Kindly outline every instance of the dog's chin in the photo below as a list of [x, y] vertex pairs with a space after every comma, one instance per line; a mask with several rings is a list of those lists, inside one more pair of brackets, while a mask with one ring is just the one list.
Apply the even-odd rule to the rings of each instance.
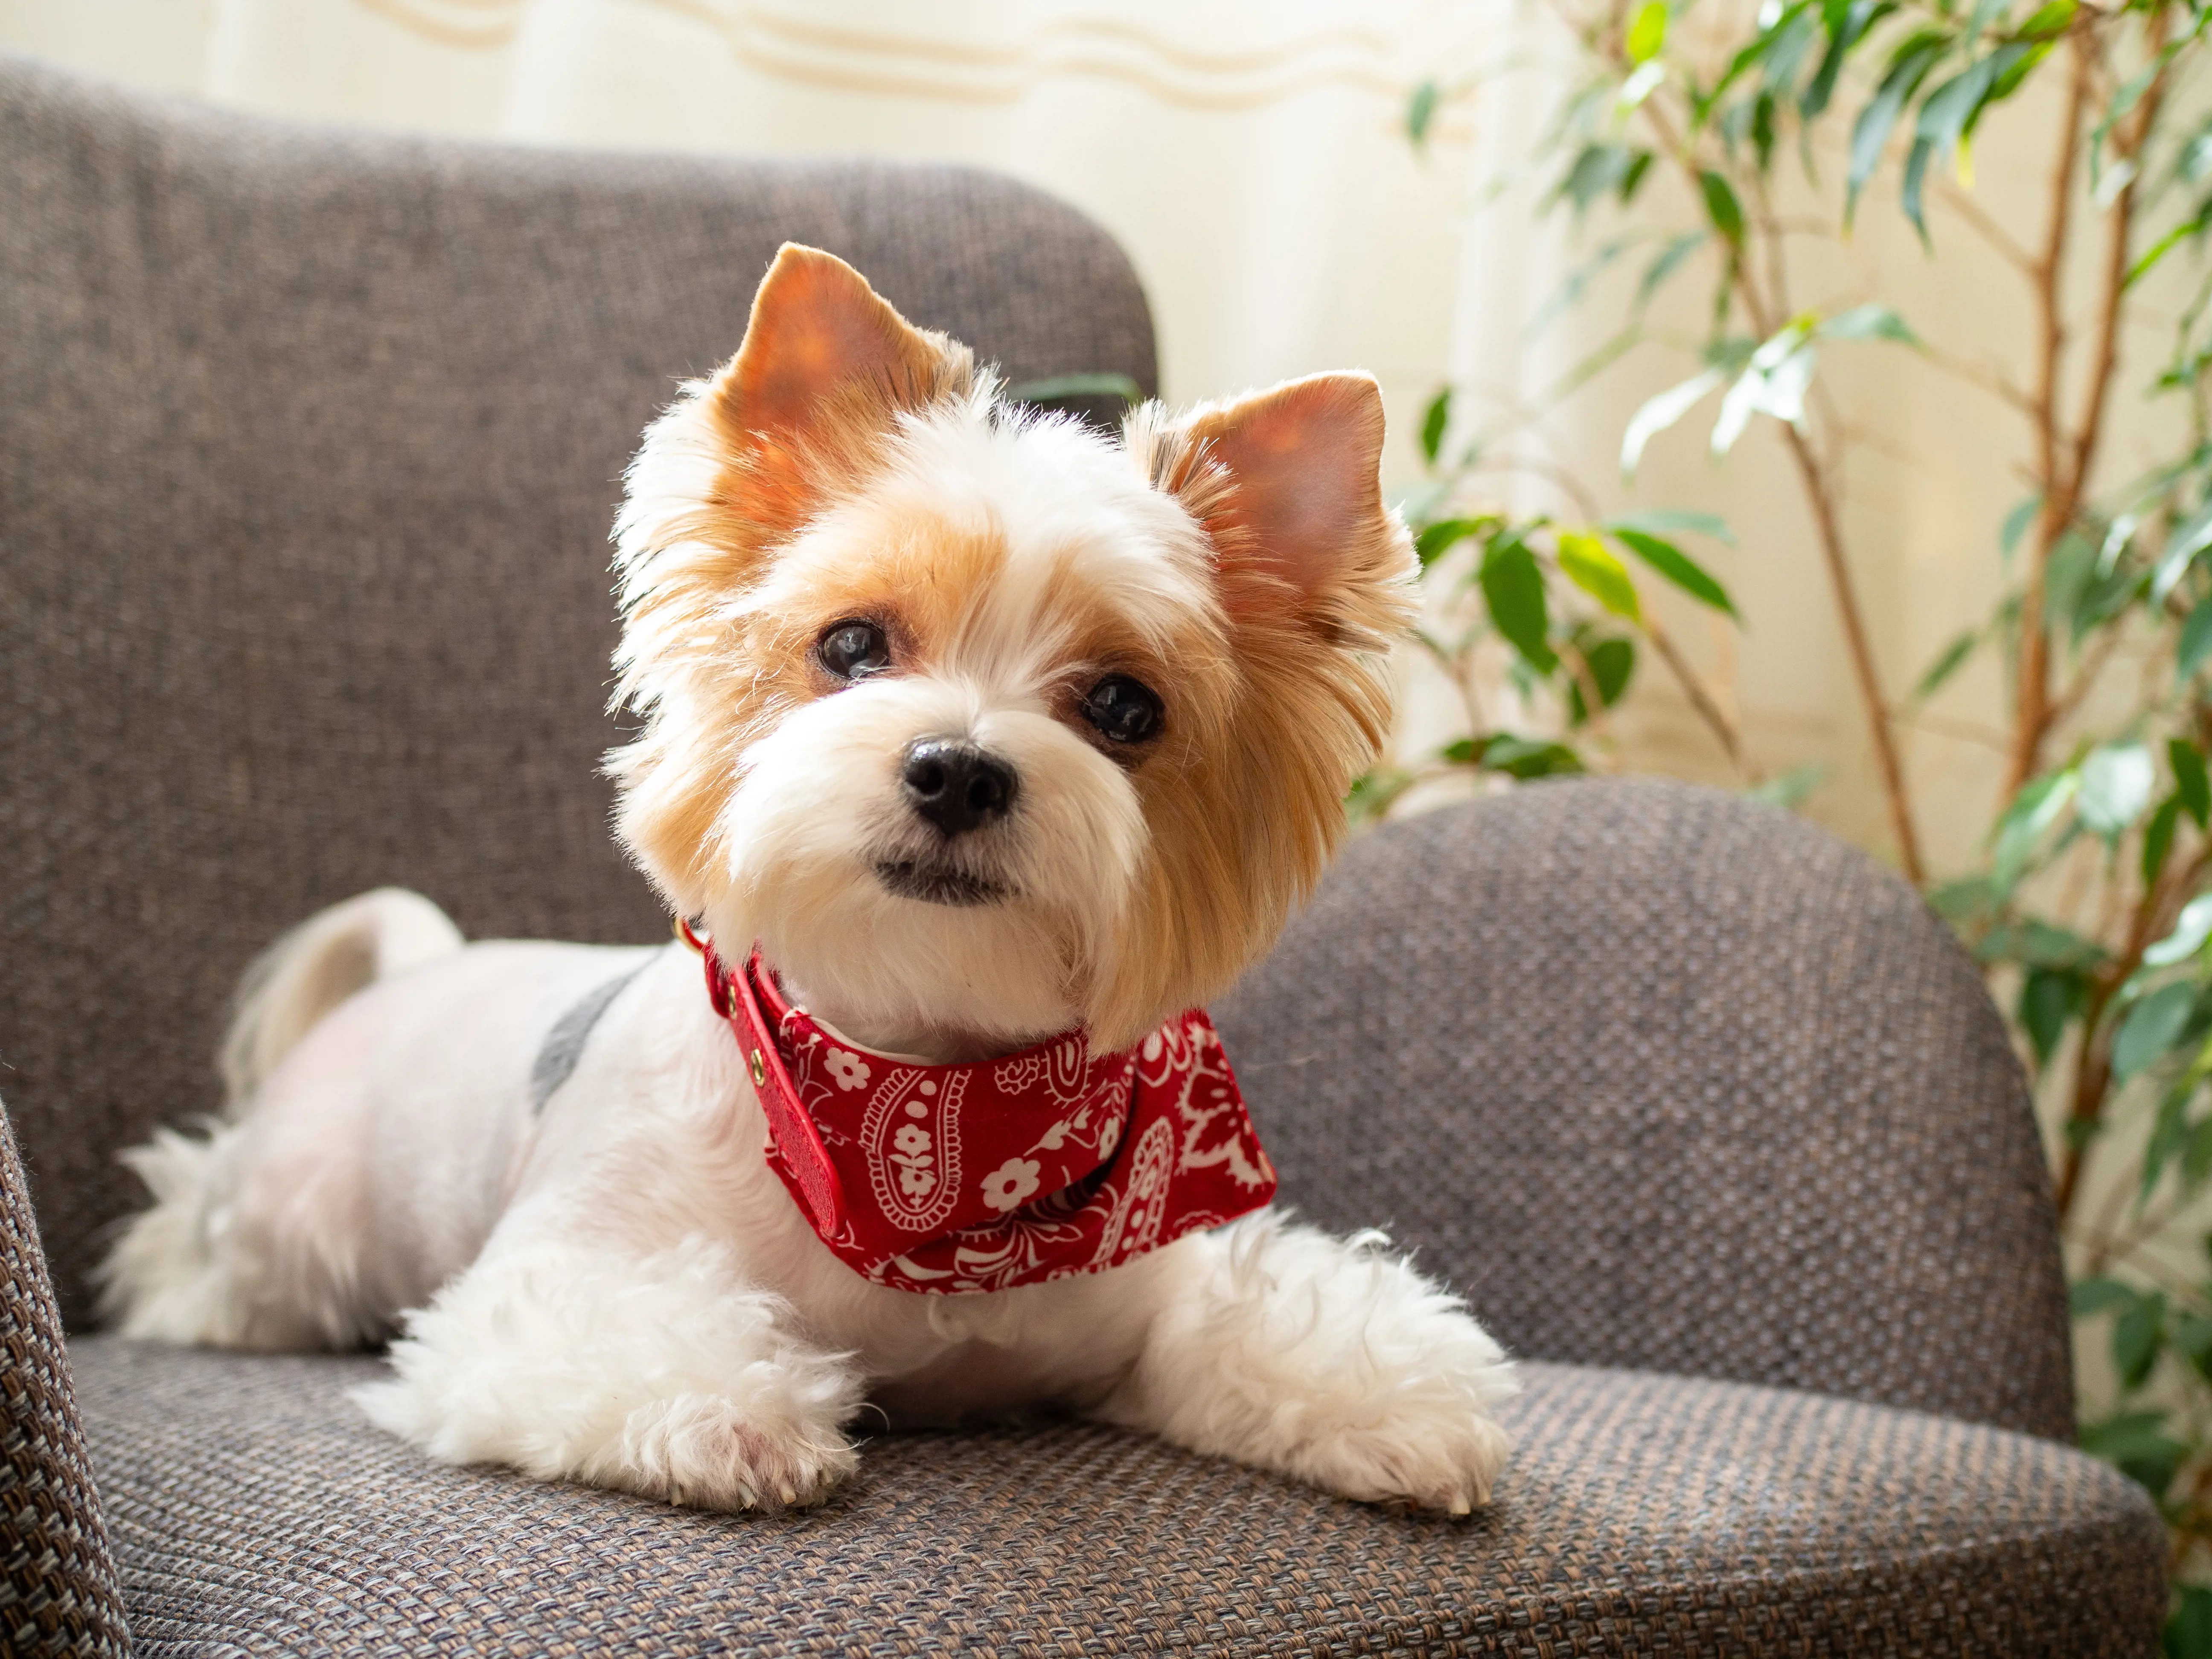
[[883, 860], [877, 862], [874, 872], [881, 886], [894, 896], [925, 902], [953, 907], [976, 907], [1001, 902], [1014, 896], [1010, 888], [951, 866], [917, 860]]

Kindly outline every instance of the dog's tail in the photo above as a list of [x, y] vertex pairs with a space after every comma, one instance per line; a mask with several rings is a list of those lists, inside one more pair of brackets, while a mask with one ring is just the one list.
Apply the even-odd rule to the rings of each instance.
[[458, 927], [430, 901], [404, 890], [381, 888], [325, 909], [285, 934], [251, 964], [241, 980], [233, 1022], [218, 1055], [227, 1094], [222, 1120], [194, 1134], [164, 1128], [121, 1158], [150, 1190], [155, 1204], [128, 1222], [97, 1274], [102, 1309], [127, 1336], [186, 1344], [263, 1348], [347, 1345], [362, 1335], [349, 1255], [343, 1249], [315, 1249], [313, 1235], [276, 1254], [228, 1213], [246, 1117], [268, 1075], [317, 1023], [346, 999], [374, 982], [457, 950], [464, 943]]
[[245, 1114], [264, 1079], [313, 1026], [337, 1006], [368, 985], [458, 950], [465, 942], [457, 926], [430, 900], [404, 889], [382, 887], [324, 909], [283, 936], [247, 966], [238, 991], [234, 1018], [217, 1057], [226, 1091], [225, 1117], [234, 1121]]

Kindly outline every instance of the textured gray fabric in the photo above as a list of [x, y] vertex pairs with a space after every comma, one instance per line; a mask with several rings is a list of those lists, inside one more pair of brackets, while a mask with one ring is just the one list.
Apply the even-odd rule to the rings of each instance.
[[2148, 1656], [2164, 1610], [2160, 1522], [2140, 1490], [2081, 1453], [2032, 1437], [1791, 1391], [1536, 1364], [1510, 1417], [1519, 1446], [1492, 1509], [1464, 1523], [1362, 1507], [1107, 1429], [1076, 1425], [875, 1440], [854, 1483], [817, 1512], [775, 1517], [705, 1516], [605, 1492], [434, 1466], [367, 1425], [339, 1391], [374, 1370], [366, 1359], [244, 1358], [134, 1346], [103, 1336], [75, 1345], [80, 1395], [118, 1542], [134, 1638], [140, 1654], [963, 1654], [982, 1656], [1184, 1654], [1840, 1655]]
[[118, 1656], [128, 1650], [122, 1601], [73, 1396], [69, 1358], [9, 1119], [0, 1110], [0, 1653], [19, 1659], [67, 1655]]
[[622, 467], [678, 377], [708, 369], [736, 348], [758, 277], [787, 237], [839, 252], [917, 323], [950, 330], [1018, 380], [1096, 369], [1154, 382], [1149, 314], [1124, 256], [1077, 213], [1012, 181], [949, 168], [584, 155], [355, 135], [265, 123], [119, 94], [13, 59], [0, 63], [0, 1051], [65, 1310], [81, 1316], [97, 1229], [140, 1200], [113, 1155], [150, 1129], [216, 1105], [211, 1055], [227, 995], [249, 957], [315, 908], [385, 882], [425, 890], [473, 934], [642, 941], [665, 927], [648, 890], [612, 848], [599, 758], [617, 734], [601, 713], [614, 635], [606, 538]]
[[2072, 1396], [2064, 1294], [2047, 1178], [2019, 1066], [1973, 965], [1909, 888], [1832, 836], [1787, 814], [1682, 784], [1641, 780], [1546, 783], [1386, 829], [1354, 844], [1272, 957], [1213, 1011], [1290, 1203], [1330, 1226], [1384, 1224], [1465, 1291], [1491, 1328], [1516, 1352], [1547, 1358], [1783, 1383], [2070, 1438]]

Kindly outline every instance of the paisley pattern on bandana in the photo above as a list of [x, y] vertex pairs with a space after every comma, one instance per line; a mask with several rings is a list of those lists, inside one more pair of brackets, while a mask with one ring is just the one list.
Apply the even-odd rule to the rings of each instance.
[[1127, 1051], [1094, 1056], [1082, 1032], [1069, 1032], [1001, 1060], [953, 1066], [917, 1066], [856, 1048], [788, 1003], [756, 951], [737, 973], [705, 949], [708, 989], [744, 1049], [771, 1133], [768, 1159], [824, 1243], [856, 1272], [878, 1284], [929, 1295], [988, 1291], [1112, 1267], [1198, 1229], [1218, 1225], [1269, 1201], [1276, 1176], [1254, 1131], [1219, 1038], [1202, 1010], [1173, 1018]]

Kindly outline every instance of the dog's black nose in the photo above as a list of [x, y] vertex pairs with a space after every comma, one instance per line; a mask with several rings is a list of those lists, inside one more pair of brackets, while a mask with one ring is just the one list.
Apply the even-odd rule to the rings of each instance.
[[916, 812], [949, 839], [1003, 817], [1012, 802], [1017, 788], [1017, 775], [1008, 765], [972, 743], [945, 738], [923, 738], [914, 743], [906, 750], [902, 775], [902, 791]]

